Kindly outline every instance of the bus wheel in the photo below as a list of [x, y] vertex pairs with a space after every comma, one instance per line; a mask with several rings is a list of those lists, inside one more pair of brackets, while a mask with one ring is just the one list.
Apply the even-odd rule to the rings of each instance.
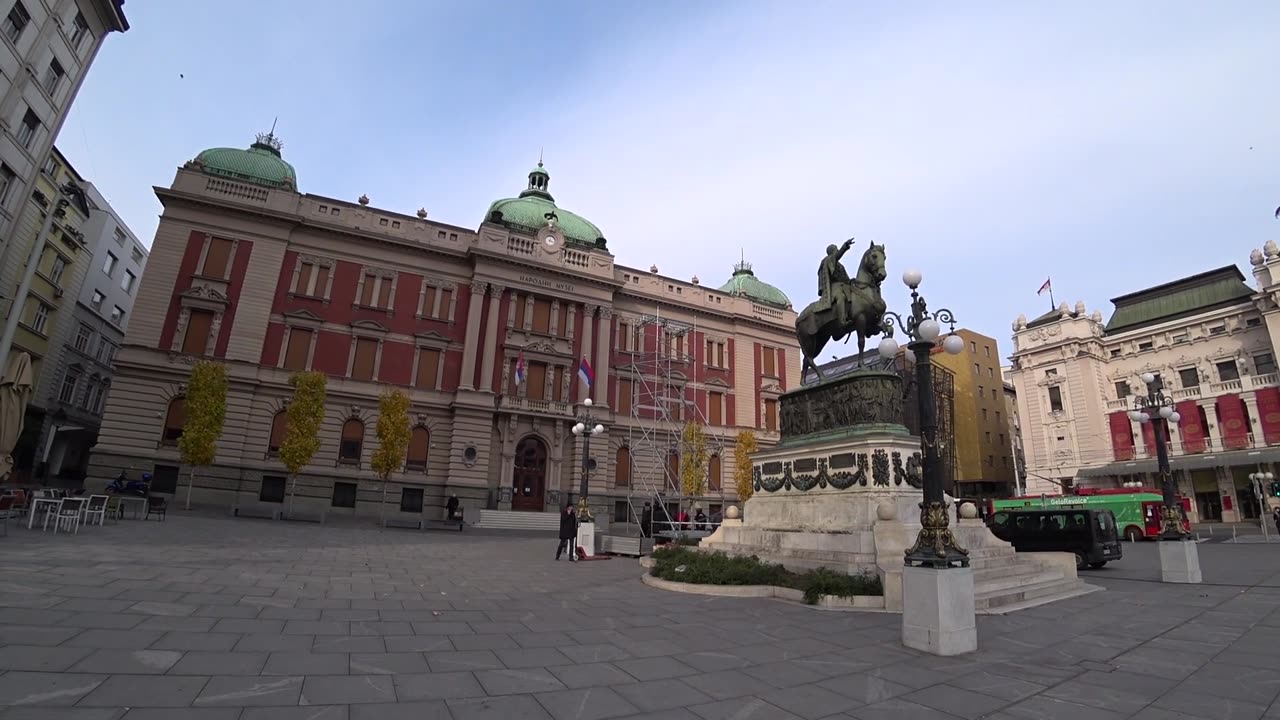
[[1076, 553], [1076, 561], [1077, 571], [1082, 570], [1086, 568], [1088, 564], [1084, 555], [1080, 553]]
[[1125, 531], [1126, 541], [1135, 542], [1142, 540], [1144, 536], [1141, 530], [1135, 526], [1129, 526]]

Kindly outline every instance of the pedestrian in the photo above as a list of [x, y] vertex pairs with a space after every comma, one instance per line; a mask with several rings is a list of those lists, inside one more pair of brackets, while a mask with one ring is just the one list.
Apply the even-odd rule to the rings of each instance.
[[704, 531], [706, 528], [707, 516], [701, 507], [696, 507], [694, 519], [696, 524], [694, 528], [698, 531]]
[[645, 502], [643, 508], [640, 524], [642, 537], [648, 538], [652, 536], [652, 529], [653, 513], [651, 503]]
[[1280, 506], [1273, 509], [1273, 520], [1275, 524], [1278, 533], [1280, 533]]
[[569, 502], [565, 507], [564, 511], [560, 518], [559, 542], [555, 558], [558, 562], [567, 548], [570, 562], [576, 562], [576, 549], [575, 544], [577, 532], [578, 522], [573, 503]]
[[446, 506], [447, 512], [447, 519], [451, 521], [459, 519], [457, 516], [459, 508], [459, 500], [456, 493], [453, 493], [449, 499]]

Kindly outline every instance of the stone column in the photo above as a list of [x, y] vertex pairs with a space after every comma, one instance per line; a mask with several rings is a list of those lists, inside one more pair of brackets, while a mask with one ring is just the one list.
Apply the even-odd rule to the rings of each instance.
[[486, 283], [479, 281], [472, 281], [470, 300], [468, 307], [468, 317], [461, 372], [461, 377], [459, 385], [461, 389], [471, 390], [475, 389], [474, 381], [476, 356], [479, 349], [480, 335], [481, 306]]
[[1222, 452], [1224, 449], [1220, 426], [1215, 413], [1215, 403], [1211, 400], [1202, 400], [1197, 403], [1205, 411], [1205, 415], [1208, 421], [1207, 434], [1209, 452]]
[[1256, 393], [1251, 393], [1243, 396], [1250, 425], [1250, 447], [1265, 447], [1260, 414], [1257, 402]]
[[593, 368], [595, 372], [597, 385], [600, 389], [593, 400], [605, 407], [611, 407], [608, 381], [611, 344], [612, 320], [612, 308], [602, 306], [600, 309], [599, 338], [596, 348], [596, 357]]
[[501, 343], [498, 337], [499, 327], [499, 317], [501, 298], [505, 288], [492, 283], [489, 287], [489, 311], [487, 319], [485, 334], [485, 350], [482, 359], [480, 389], [493, 392], [493, 371], [498, 348]]
[[[572, 372], [576, 374], [582, 358], [587, 358], [590, 363], [593, 338], [593, 316], [598, 306], [592, 304], [584, 304], [583, 331], [581, 341], [581, 358], [577, 358], [572, 368]], [[577, 384], [579, 391], [575, 396], [580, 400], [594, 394], [594, 388], [583, 388], [580, 378]], [[596, 398], [592, 397], [594, 403]], [[593, 367], [597, 372], [599, 370]]]

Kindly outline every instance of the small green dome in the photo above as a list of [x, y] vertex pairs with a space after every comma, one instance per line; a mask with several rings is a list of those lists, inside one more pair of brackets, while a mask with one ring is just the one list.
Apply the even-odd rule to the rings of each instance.
[[755, 302], [784, 309], [788, 309], [792, 307], [791, 303], [784, 293], [775, 287], [758, 279], [753, 273], [751, 264], [744, 261], [734, 265], [733, 277], [718, 290], [729, 294], [744, 296]]
[[220, 147], [208, 149], [200, 153], [193, 162], [195, 166], [207, 173], [274, 188], [296, 189], [297, 185], [295, 169], [283, 160], [281, 154], [282, 142], [272, 134], [259, 134], [256, 142], [246, 149]]
[[511, 228], [531, 233], [548, 226], [554, 215], [554, 223], [568, 241], [577, 244], [607, 250], [607, 241], [597, 226], [576, 214], [557, 207], [548, 189], [549, 175], [541, 162], [529, 174], [529, 185], [518, 197], [498, 200], [491, 204], [486, 214], [486, 220]]

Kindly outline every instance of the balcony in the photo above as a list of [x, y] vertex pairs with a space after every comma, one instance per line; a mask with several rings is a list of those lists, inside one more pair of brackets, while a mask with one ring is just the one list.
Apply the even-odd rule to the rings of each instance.
[[1252, 388], [1256, 388], [1272, 386], [1280, 384], [1280, 373], [1272, 373], [1255, 375], [1251, 377], [1251, 384]]
[[520, 412], [544, 416], [551, 416], [568, 417], [572, 416], [572, 406], [568, 403], [557, 401], [532, 399], [524, 397], [502, 396], [499, 402], [499, 409], [515, 412]]

